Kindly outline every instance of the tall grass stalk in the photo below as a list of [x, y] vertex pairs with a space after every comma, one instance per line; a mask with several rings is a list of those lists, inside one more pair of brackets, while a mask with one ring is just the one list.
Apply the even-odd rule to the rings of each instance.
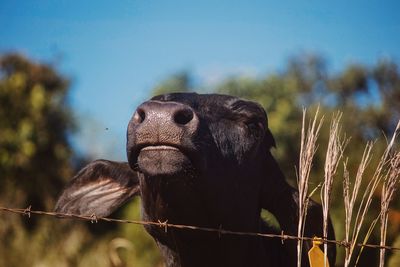
[[[343, 191], [344, 197], [345, 219], [345, 241], [349, 244], [354, 244], [356, 240], [353, 240], [352, 230], [354, 231], [355, 226], [351, 227], [353, 218], [353, 212], [355, 204], [361, 184], [363, 179], [364, 173], [371, 159], [373, 144], [373, 142], [368, 142], [364, 150], [363, 155], [359, 164], [355, 178], [354, 184], [350, 195], [350, 176], [347, 167], [347, 159], [343, 162], [344, 166], [344, 172]], [[347, 267], [349, 266], [352, 255], [354, 249], [354, 245], [345, 248], [345, 262], [344, 266]]]
[[[384, 247], [386, 243], [387, 225], [388, 221], [389, 205], [393, 198], [394, 194], [399, 182], [400, 176], [400, 151], [395, 153], [391, 153], [388, 151], [390, 155], [388, 161], [388, 170], [382, 188], [381, 201], [380, 224], [381, 222], [380, 233], [380, 245]], [[400, 128], [400, 121], [399, 121], [390, 143], [389, 142], [389, 146], [392, 147], [396, 139], [399, 134]], [[383, 267], [385, 262], [385, 250], [381, 248], [380, 253], [380, 262], [378, 266]]]
[[[305, 222], [307, 214], [307, 210], [309, 198], [308, 197], [308, 185], [309, 177], [312, 166], [313, 158], [317, 149], [316, 141], [317, 141], [320, 129], [322, 124], [323, 118], [318, 121], [318, 116], [319, 108], [318, 108], [312, 121], [310, 120], [306, 131], [306, 109], [303, 109], [302, 131], [301, 134], [301, 145], [300, 152], [299, 167], [297, 179], [299, 191], [299, 210], [298, 233], [298, 237], [304, 237], [304, 230]], [[299, 239], [297, 246], [297, 266], [301, 267], [302, 255], [302, 246], [303, 242]]]
[[[395, 143], [397, 129], [391, 140], [387, 146], [379, 161], [374, 173], [369, 183], [368, 184], [363, 196], [361, 203], [356, 216], [355, 225], [356, 229], [353, 233], [353, 240], [356, 241], [358, 240], [358, 236], [360, 232], [362, 226], [367, 212], [368, 211], [372, 201], [374, 193], [376, 190], [379, 184], [384, 178], [386, 176], [385, 172], [385, 168], [387, 164], [390, 157], [391, 152]], [[355, 242], [354, 242], [352, 246], [354, 251]]]
[[[388, 164], [391, 160], [392, 151], [395, 144], [398, 128], [397, 128], [391, 140], [388, 144], [378, 163], [378, 164], [369, 182], [368, 183], [361, 200], [353, 226], [352, 233], [350, 240], [350, 248], [346, 250], [346, 255], [345, 266], [349, 266], [350, 261], [356, 245], [359, 239], [360, 232], [364, 224], [365, 218], [373, 199], [373, 196], [382, 180], [385, 181], [389, 173], [387, 168]], [[346, 202], [349, 199], [346, 192], [346, 188], [349, 184], [348, 173], [349, 172], [345, 171], [344, 187], [346, 216], [346, 223], [348, 219], [351, 221], [354, 204], [353, 202], [350, 208]], [[365, 161], [364, 155], [368, 159], [370, 155], [372, 147], [372, 143], [368, 143], [358, 170], [363, 169], [363, 164], [368, 162], [369, 160]], [[363, 239], [365, 244], [366, 243], [376, 223], [375, 220], [369, 227], [367, 236]], [[346, 236], [350, 236], [350, 226], [346, 226]], [[353, 187], [353, 194], [357, 195], [359, 188], [358, 186], [356, 193]], [[359, 173], [358, 171], [356, 178], [356, 184], [358, 177]], [[381, 230], [386, 233], [386, 229]], [[349, 219], [347, 217], [350, 212]], [[360, 250], [359, 254], [363, 252]], [[351, 211], [347, 210], [351, 208]], [[360, 255], [357, 257], [358, 260]], [[358, 261], [357, 259], [356, 265]]]
[[[323, 237], [326, 239], [328, 236], [329, 210], [329, 206], [331, 202], [331, 198], [333, 186], [333, 182], [340, 160], [343, 155], [343, 151], [348, 141], [344, 137], [341, 141], [340, 134], [341, 129], [340, 124], [342, 114], [340, 112], [333, 116], [330, 127], [329, 137], [324, 168], [324, 181], [321, 192], [321, 200], [323, 212]], [[328, 246], [327, 243], [324, 243], [324, 254], [327, 255], [327, 250]], [[327, 257], [324, 257], [324, 266], [327, 266]]]

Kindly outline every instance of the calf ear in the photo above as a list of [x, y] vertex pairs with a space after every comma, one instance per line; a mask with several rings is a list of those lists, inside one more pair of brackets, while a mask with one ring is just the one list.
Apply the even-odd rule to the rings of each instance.
[[265, 130], [264, 140], [264, 144], [265, 146], [268, 150], [272, 148], [272, 147], [276, 147], [276, 143], [274, 138], [269, 128], [268, 117], [266, 111], [260, 106], [261, 110], [262, 109], [265, 119], [266, 123], [265, 126], [266, 132]]
[[77, 174], [69, 183], [61, 194], [56, 204], [55, 211], [59, 213], [64, 213], [82, 215], [95, 215], [99, 217], [106, 217], [127, 201], [139, 193], [139, 183], [136, 173], [130, 169], [128, 163], [107, 161], [108, 160], [97, 160], [90, 163]]
[[267, 127], [264, 139], [265, 144], [267, 148], [267, 149], [271, 149], [272, 147], [276, 147], [275, 139], [274, 138], [270, 130]]

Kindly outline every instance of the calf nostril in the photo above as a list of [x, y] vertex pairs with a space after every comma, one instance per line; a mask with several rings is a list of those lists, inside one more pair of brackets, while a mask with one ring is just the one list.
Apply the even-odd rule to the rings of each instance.
[[176, 111], [173, 117], [174, 122], [180, 125], [185, 125], [187, 124], [193, 119], [194, 115], [192, 110], [187, 108], [185, 109], [178, 110], [177, 113]]
[[140, 108], [138, 109], [137, 109], [134, 115], [133, 120], [134, 122], [139, 124], [143, 122], [145, 120], [146, 114], [144, 110]]

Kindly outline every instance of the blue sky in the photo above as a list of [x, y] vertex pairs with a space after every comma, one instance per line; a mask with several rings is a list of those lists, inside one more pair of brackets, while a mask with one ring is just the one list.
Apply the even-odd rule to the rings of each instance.
[[95, 157], [105, 157], [121, 160], [125, 158], [125, 132], [127, 123], [136, 106], [147, 98], [151, 89], [158, 83], [170, 75], [183, 70], [189, 70], [200, 83], [214, 83], [231, 74], [260, 75], [281, 69], [288, 57], [303, 51], [321, 53], [329, 59], [331, 70], [338, 70], [349, 62], [374, 63], [381, 57], [390, 57], [400, 61], [400, 1], [329, 1], [289, 1], [150, 1], [82, 1], [28, 0], [24, 1], [0, 0], [0, 53], [17, 51], [37, 60], [56, 63], [59, 70], [72, 80], [71, 103], [80, 122], [81, 131], [74, 138], [74, 143], [79, 149]]

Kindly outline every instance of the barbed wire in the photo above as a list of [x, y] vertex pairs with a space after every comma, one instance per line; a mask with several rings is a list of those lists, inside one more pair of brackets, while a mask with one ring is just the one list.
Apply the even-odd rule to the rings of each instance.
[[[318, 240], [319, 242], [338, 245], [344, 247], [350, 247], [353, 243], [342, 240], [333, 240], [317, 237], [301, 237], [284, 234], [283, 230], [280, 234], [275, 234], [252, 232], [247, 232], [227, 230], [221, 228], [215, 229], [217, 228], [200, 227], [191, 225], [173, 224], [166, 221], [162, 222], [162, 221], [155, 222], [151, 221], [131, 220], [110, 218], [106, 217], [98, 217], [94, 214], [90, 215], [82, 215], [65, 213], [51, 212], [46, 211], [32, 210], [30, 205], [28, 208], [8, 208], [0, 206], [0, 211], [24, 215], [29, 218], [33, 215], [46, 216], [54, 217], [58, 219], [77, 219], [96, 223], [100, 221], [116, 223], [121, 223], [141, 225], [150, 225], [157, 226], [164, 229], [167, 233], [168, 228], [183, 229], [194, 230], [208, 232], [214, 232], [223, 235], [253, 236], [267, 238], [280, 238], [283, 244], [285, 240], [294, 240], [313, 241]], [[400, 251], [400, 247], [384, 246], [373, 244], [367, 244], [357, 243], [356, 246], [369, 248], [390, 250], [395, 251]]]

